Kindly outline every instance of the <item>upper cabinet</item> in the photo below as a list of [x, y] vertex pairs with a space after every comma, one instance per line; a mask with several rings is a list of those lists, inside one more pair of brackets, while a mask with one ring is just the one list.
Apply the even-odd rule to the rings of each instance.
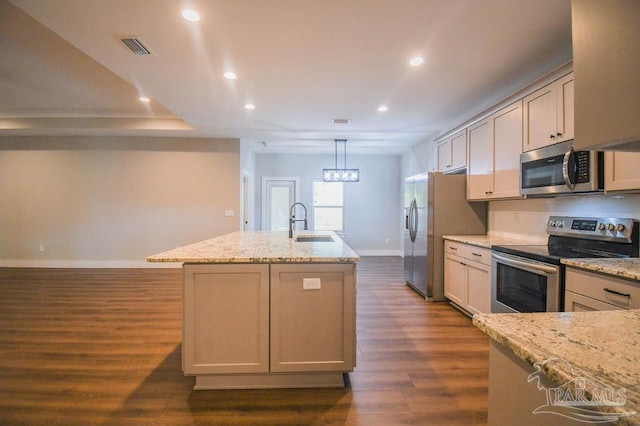
[[604, 176], [605, 180], [605, 191], [636, 191], [640, 190], [640, 152], [605, 152]]
[[573, 66], [576, 84], [575, 89], [575, 148], [581, 150], [605, 149], [610, 150], [640, 150], [640, 53], [640, 1], [632, 0], [603, 1], [598, 0], [572, 0], [572, 13]]
[[438, 143], [437, 147], [438, 163], [438, 170], [447, 173], [458, 172], [466, 168], [467, 164], [467, 138], [466, 129], [465, 129]]
[[518, 101], [496, 112], [487, 118], [468, 128], [467, 199], [475, 201], [511, 198], [520, 198], [519, 190], [520, 186], [519, 174], [520, 162], [520, 155], [522, 151], [522, 132], [523, 114], [522, 101]]
[[530, 94], [523, 99], [523, 122], [522, 151], [528, 151], [557, 143], [566, 141], [574, 138], [574, 83], [573, 72], [548, 85]]

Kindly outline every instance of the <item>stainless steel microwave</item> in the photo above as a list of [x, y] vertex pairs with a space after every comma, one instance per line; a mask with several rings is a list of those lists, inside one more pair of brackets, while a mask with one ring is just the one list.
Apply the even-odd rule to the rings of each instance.
[[603, 190], [603, 153], [596, 151], [573, 151], [573, 140], [522, 153], [520, 157], [520, 172], [521, 180], [520, 193], [524, 195], [546, 195], [578, 193], [599, 191]]

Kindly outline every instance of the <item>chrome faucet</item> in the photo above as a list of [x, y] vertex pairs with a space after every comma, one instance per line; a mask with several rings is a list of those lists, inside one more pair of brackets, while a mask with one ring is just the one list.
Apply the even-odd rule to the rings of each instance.
[[[294, 202], [296, 203], [293, 203], [290, 209], [289, 228], [289, 238], [293, 238], [293, 229], [295, 222], [300, 221], [304, 221], [304, 230], [308, 230], [307, 214], [307, 210], [306, 206], [302, 203], [298, 202]], [[294, 212], [296, 204], [297, 205], [299, 205], [303, 207], [304, 211], [304, 219], [300, 219], [296, 220]]]

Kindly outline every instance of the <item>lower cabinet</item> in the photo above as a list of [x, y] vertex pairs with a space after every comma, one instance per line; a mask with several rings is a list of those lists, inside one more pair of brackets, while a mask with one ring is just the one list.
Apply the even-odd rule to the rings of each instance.
[[491, 312], [491, 251], [480, 247], [446, 240], [445, 245], [444, 277], [445, 295], [450, 301], [471, 314]]
[[640, 282], [624, 279], [571, 267], [567, 267], [565, 274], [565, 311], [569, 312], [576, 311], [612, 310], [625, 309], [640, 309]]
[[269, 264], [215, 264], [197, 265], [184, 265], [183, 371], [188, 375], [219, 373], [261, 373], [269, 371]]
[[[351, 371], [355, 364], [355, 303], [354, 270], [346, 265], [273, 264], [271, 268], [270, 372], [320, 371]], [[304, 279], [309, 280], [305, 288]]]
[[[210, 387], [226, 387], [224, 382], [211, 382], [213, 376], [224, 375], [235, 380], [231, 387], [253, 387], [250, 381], [238, 381], [238, 375], [266, 376], [260, 387], [287, 387], [287, 383], [295, 383], [295, 374], [277, 375], [281, 373], [311, 372], [316, 373], [352, 371], [355, 365], [356, 329], [355, 325], [356, 299], [356, 268], [354, 263], [318, 264], [184, 264], [184, 301], [183, 368], [185, 374], [205, 377]], [[302, 387], [313, 386], [319, 379], [315, 376], [302, 383]]]

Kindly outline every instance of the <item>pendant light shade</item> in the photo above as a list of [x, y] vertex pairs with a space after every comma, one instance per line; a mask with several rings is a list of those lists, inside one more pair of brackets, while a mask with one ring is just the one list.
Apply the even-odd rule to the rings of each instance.
[[[334, 139], [335, 149], [335, 161], [333, 169], [323, 169], [323, 175], [322, 180], [326, 182], [359, 182], [359, 169], [348, 169], [346, 166], [346, 147], [347, 139]], [[338, 168], [338, 144], [343, 143], [344, 161], [344, 168]]]

